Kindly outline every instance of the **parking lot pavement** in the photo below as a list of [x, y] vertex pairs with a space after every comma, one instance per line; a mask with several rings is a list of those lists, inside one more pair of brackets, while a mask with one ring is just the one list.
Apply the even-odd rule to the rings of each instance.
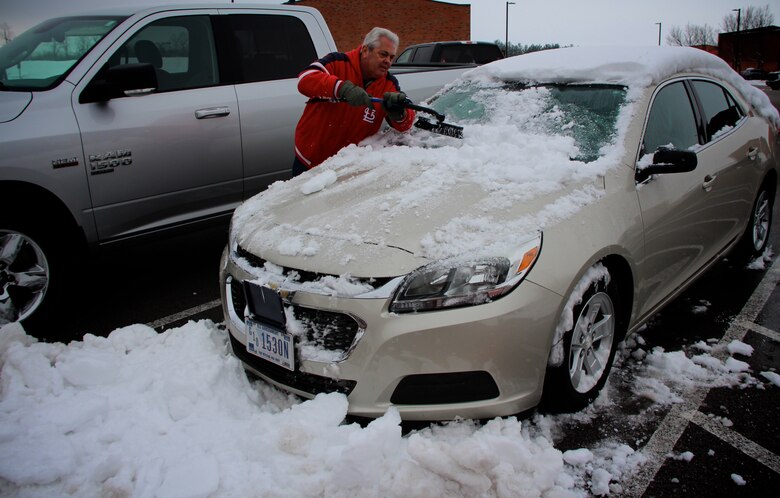
[[[776, 496], [780, 485], [780, 436], [777, 430], [780, 417], [780, 389], [770, 384], [752, 388], [702, 388], [687, 392], [683, 403], [675, 404], [662, 419], [642, 450], [650, 459], [625, 489], [625, 496], [643, 496], [647, 497], [688, 495], [693, 496]], [[729, 324], [719, 343], [725, 346], [736, 339], [754, 347], [753, 355], [734, 355], [749, 364], [754, 376], [761, 379], [759, 372], [780, 372], [780, 287], [780, 265], [776, 261], [766, 272], [750, 298], [739, 313]], [[728, 354], [723, 349], [723, 361]]]

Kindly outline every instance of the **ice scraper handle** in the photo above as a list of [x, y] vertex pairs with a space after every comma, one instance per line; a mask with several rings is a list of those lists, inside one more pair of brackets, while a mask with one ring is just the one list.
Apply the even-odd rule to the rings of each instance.
[[[407, 98], [402, 101], [400, 105], [404, 108], [412, 109], [413, 110], [430, 114], [436, 117], [437, 121], [441, 123], [445, 120], [445, 116], [430, 108], [425, 107], [414, 104], [411, 100]], [[371, 99], [372, 102], [381, 103], [383, 102], [383, 98], [373, 97]]]

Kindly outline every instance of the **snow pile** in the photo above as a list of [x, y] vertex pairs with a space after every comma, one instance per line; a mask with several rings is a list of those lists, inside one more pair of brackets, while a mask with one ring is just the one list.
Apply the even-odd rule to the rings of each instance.
[[35, 343], [15, 324], [2, 328], [2, 395], [0, 399], [0, 492], [6, 496], [25, 490], [39, 495], [114, 496], [401, 496], [540, 496], [551, 491], [559, 496], [579, 496], [577, 485], [583, 481], [574, 470], [567, 470], [562, 453], [515, 418], [496, 419], [484, 425], [466, 421], [431, 427], [402, 438], [399, 414], [393, 409], [364, 428], [356, 424], [343, 424], [348, 403], [342, 394], [321, 395], [306, 403], [271, 388], [262, 382], [250, 383], [236, 359], [227, 353], [224, 333], [209, 321], [189, 324], [158, 335], [150, 327], [135, 325], [114, 331], [107, 339], [90, 336], [69, 345]]
[[[679, 403], [683, 401], [680, 393], [687, 389], [699, 387], [746, 387], [760, 383], [748, 373], [750, 369], [748, 364], [734, 357], [735, 353], [748, 357], [754, 352], [752, 347], [740, 341], [733, 341], [724, 347], [714, 347], [700, 341], [692, 347], [703, 352], [689, 356], [683, 351], [666, 351], [660, 347], [655, 347], [650, 353], [643, 356], [643, 367], [637, 379], [637, 394], [660, 404]], [[723, 360], [718, 358], [727, 353], [730, 355]]]
[[[554, 417], [537, 415], [522, 422], [511, 416], [482, 423], [466, 420], [431, 426], [402, 436], [399, 413], [394, 409], [366, 426], [346, 422], [347, 400], [342, 394], [320, 395], [306, 402], [259, 382], [249, 382], [238, 361], [228, 352], [225, 334], [212, 321], [194, 322], [160, 334], [141, 324], [118, 329], [104, 339], [90, 335], [70, 345], [38, 343], [14, 323], [0, 329], [0, 493], [4, 496], [279, 496], [384, 497], [475, 496], [494, 497], [539, 496], [575, 497], [621, 493], [623, 483], [647, 458], [620, 440], [608, 440], [593, 447], [561, 451], [555, 447], [553, 434], [574, 417], [611, 409], [605, 393], [584, 413]], [[733, 355], [750, 356], [751, 347], [738, 341], [719, 349], [701, 342], [693, 358], [656, 348], [644, 357], [638, 384], [649, 379], [679, 393], [695, 385], [748, 385], [756, 383]], [[648, 396], [663, 404], [673, 401], [655, 390]], [[732, 355], [724, 362], [708, 353]], [[778, 376], [773, 372], [762, 372], [769, 381]]]

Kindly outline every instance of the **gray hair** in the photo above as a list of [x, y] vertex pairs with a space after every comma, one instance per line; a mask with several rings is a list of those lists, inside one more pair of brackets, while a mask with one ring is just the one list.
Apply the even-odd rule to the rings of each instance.
[[394, 43], [397, 48], [399, 45], [399, 38], [397, 34], [387, 29], [378, 27], [374, 27], [364, 38], [363, 45], [371, 49], [376, 48], [379, 44], [380, 37], [384, 37]]

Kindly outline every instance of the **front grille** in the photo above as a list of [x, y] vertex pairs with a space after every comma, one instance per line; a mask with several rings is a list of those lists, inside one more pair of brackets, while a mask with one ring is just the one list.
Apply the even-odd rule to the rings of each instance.
[[327, 393], [336, 392], [349, 395], [356, 385], [356, 381], [346, 380], [338, 380], [298, 371], [291, 371], [262, 359], [248, 352], [244, 346], [229, 333], [228, 333], [234, 355], [257, 372], [283, 385], [314, 395], [321, 393]]
[[[265, 267], [266, 260], [251, 253], [240, 246], [237, 246], [236, 251], [236, 256], [245, 259], [252, 267], [261, 269]], [[306, 282], [315, 281], [325, 275], [317, 273], [294, 269], [284, 268], [283, 273], [284, 277], [289, 277], [291, 272], [297, 273], [299, 281]]]
[[[345, 355], [353, 343], [360, 330], [360, 326], [352, 316], [346, 314], [295, 305], [291, 305], [294, 316], [304, 325], [305, 329], [303, 337], [298, 337], [296, 343], [310, 345], [317, 348], [341, 353]], [[243, 314], [246, 306], [246, 299], [241, 282], [233, 277], [230, 284], [230, 297], [239, 319], [243, 322], [244, 318]]]
[[[285, 278], [291, 278], [295, 275], [295, 280], [299, 282], [314, 282], [324, 277], [331, 277], [338, 278], [340, 275], [333, 275], [314, 272], [291, 268], [283, 267], [282, 272]], [[240, 246], [236, 246], [235, 257], [243, 259], [253, 268], [263, 269], [267, 261], [264, 259], [251, 253]], [[364, 279], [355, 279], [363, 283], [371, 285], [374, 289], [380, 288], [393, 279], [391, 278], [368, 278]]]

